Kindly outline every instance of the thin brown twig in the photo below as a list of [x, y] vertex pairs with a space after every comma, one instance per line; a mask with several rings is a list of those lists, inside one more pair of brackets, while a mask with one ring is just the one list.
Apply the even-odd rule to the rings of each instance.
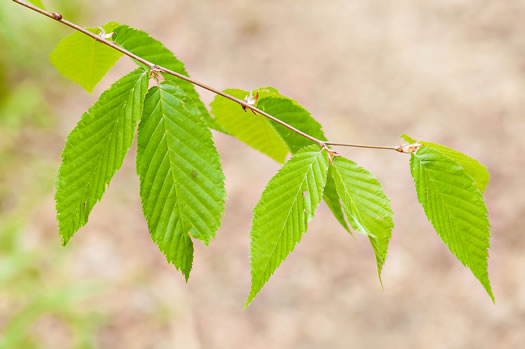
[[368, 145], [348, 144], [343, 143], [325, 142], [325, 145], [330, 146], [335, 146], [354, 147], [359, 148], [376, 149], [395, 150], [393, 151], [403, 152], [401, 148], [403, 147], [399, 146], [382, 146]]
[[228, 99], [241, 105], [245, 110], [248, 109], [263, 116], [318, 144], [321, 148], [326, 150], [332, 155], [336, 155], [335, 151], [329, 149], [327, 146], [340, 146], [360, 148], [395, 150], [399, 152], [403, 152], [402, 147], [398, 146], [393, 147], [383, 146], [375, 146], [329, 142], [320, 140], [300, 130], [269, 114], [247, 102], [186, 76], [153, 63], [140, 57], [97, 34], [91, 32], [63, 18], [61, 14], [54, 12], [50, 12], [28, 3], [18, 0], [11, 0], [14, 2], [57, 21], [78, 31], [92, 38], [97, 41], [110, 47], [139, 62], [147, 66], [151, 69], [155, 71], [168, 74], [189, 82], [204, 89]]

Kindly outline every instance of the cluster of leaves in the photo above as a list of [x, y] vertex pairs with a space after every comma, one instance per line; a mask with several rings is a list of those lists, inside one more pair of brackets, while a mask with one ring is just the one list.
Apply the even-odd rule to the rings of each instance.
[[[140, 193], [144, 214], [153, 240], [169, 261], [188, 279], [193, 261], [193, 239], [208, 245], [220, 225], [225, 199], [224, 178], [218, 153], [214, 145], [210, 128], [229, 134], [284, 165], [270, 181], [255, 208], [250, 236], [252, 286], [246, 305], [250, 303], [277, 268], [292, 251], [301, 238], [321, 201], [325, 202], [346, 232], [356, 231], [367, 236], [374, 251], [379, 275], [385, 261], [393, 227], [393, 214], [389, 200], [372, 174], [352, 161], [343, 157], [333, 157], [317, 144], [260, 115], [247, 112], [233, 101], [217, 96], [210, 105], [212, 117], [191, 84], [168, 74], [163, 75], [164, 80], [147, 89], [153, 76], [159, 78], [141, 63], [139, 67], [113, 84], [83, 116], [67, 139], [58, 176], [56, 199], [60, 234], [65, 245], [77, 230], [87, 223], [89, 214], [122, 164], [138, 130], [137, 172], [140, 178]], [[427, 216], [444, 242], [463, 264], [468, 266], [493, 299], [487, 272], [489, 225], [483, 194], [489, 178], [486, 168], [478, 162], [457, 151], [433, 143], [419, 142], [418, 150], [410, 155], [410, 166], [418, 197]], [[60, 42], [51, 55], [51, 62], [63, 73], [90, 92], [120, 57], [120, 53], [79, 33], [74, 33]], [[296, 128], [320, 140], [327, 140], [321, 126], [304, 107], [272, 88], [267, 87], [249, 91], [230, 89], [224, 91], [240, 100], [258, 95], [257, 107]], [[183, 64], [165, 46], [142, 31], [109, 22], [102, 28], [117, 45], [159, 66], [187, 75]], [[404, 136], [409, 143], [417, 143], [414, 139]], [[100, 34], [102, 30], [94, 28], [92, 32]]]

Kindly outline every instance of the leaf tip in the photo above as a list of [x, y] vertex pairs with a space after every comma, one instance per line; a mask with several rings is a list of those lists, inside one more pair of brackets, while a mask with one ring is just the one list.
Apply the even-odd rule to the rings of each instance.
[[255, 297], [258, 292], [258, 291], [254, 293], [254, 290], [252, 286], [252, 291], [251, 289], [250, 294], [247, 299], [243, 308], [243, 311], [247, 309], [247, 308], [251, 303]]
[[415, 143], [416, 141], [416, 140], [405, 134], [401, 134], [403, 135], [399, 136], [407, 142], [411, 143]]

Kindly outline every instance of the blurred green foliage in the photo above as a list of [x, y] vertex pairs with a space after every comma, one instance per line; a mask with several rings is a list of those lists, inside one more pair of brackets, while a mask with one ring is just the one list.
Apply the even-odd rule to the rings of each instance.
[[[53, 147], [46, 148], [56, 137], [52, 103], [60, 96], [55, 89], [58, 81], [64, 83], [63, 79], [57, 79], [58, 74], [49, 63], [48, 55], [54, 45], [67, 33], [67, 29], [42, 16], [35, 14], [11, 2], [1, 1], [0, 6], [0, 76], [0, 348], [47, 348], [37, 333], [42, 326], [42, 322], [65, 328], [70, 339], [68, 348], [94, 348], [93, 333], [99, 326], [103, 318], [99, 313], [83, 308], [81, 302], [97, 290], [92, 284], [74, 282], [68, 278], [65, 267], [69, 256], [68, 251], [60, 247], [58, 239], [41, 239], [36, 243], [26, 236], [35, 208], [53, 192], [58, 159], [53, 156], [45, 156]], [[86, 13], [77, 2], [61, 0], [53, 2], [53, 6], [73, 20], [78, 13]]]

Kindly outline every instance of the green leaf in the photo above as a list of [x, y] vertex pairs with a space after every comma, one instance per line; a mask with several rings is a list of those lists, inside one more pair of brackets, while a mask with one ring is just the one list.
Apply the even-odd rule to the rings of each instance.
[[39, 0], [28, 0], [28, 2], [42, 9], [45, 9], [43, 3]]
[[[264, 153], [280, 163], [284, 162], [288, 151], [294, 153], [303, 147], [314, 143], [283, 126], [261, 115], [255, 115], [249, 111], [245, 111], [236, 103], [217, 95], [210, 105], [215, 116], [215, 121], [221, 126], [222, 130], [236, 137], [243, 142]], [[293, 100], [279, 94], [276, 89], [269, 87], [264, 87], [251, 91], [253, 98], [259, 92], [259, 100], [256, 106], [262, 110], [298, 129], [321, 140], [326, 140], [320, 124], [311, 116], [309, 112]], [[250, 92], [237, 89], [229, 89], [223, 91], [243, 100]]]
[[[477, 188], [485, 193], [486, 187], [489, 183], [490, 177], [487, 167], [482, 164], [478, 161], [458, 151], [439, 144], [423, 141], [419, 142], [424, 145], [432, 148], [438, 151], [443, 155], [446, 156], [452, 160], [457, 161], [463, 168], [468, 175], [471, 176], [474, 181]], [[403, 138], [411, 143], [415, 143], [416, 141], [406, 135], [402, 135]]]
[[329, 170], [326, 184], [324, 189], [323, 198], [325, 202], [337, 220], [343, 227], [347, 232], [351, 233], [351, 232], [345, 219], [339, 195], [337, 192], [335, 182], [333, 177], [332, 170]]
[[250, 303], [280, 264], [294, 248], [306, 231], [308, 222], [313, 218], [315, 210], [321, 201], [326, 180], [329, 163], [326, 152], [320, 150], [319, 146], [313, 145], [304, 148], [294, 155], [269, 182], [254, 210], [251, 234], [251, 264], [252, 286], [246, 305]]
[[[89, 92], [92, 93], [94, 88], [114, 65], [122, 55], [120, 52], [91, 38], [80, 32], [75, 32], [60, 41], [56, 47], [50, 55], [50, 61], [62, 74], [80, 85]], [[110, 22], [102, 27], [106, 33], [111, 33], [119, 24], [114, 22]], [[93, 33], [100, 34], [100, 28], [86, 28]]]
[[442, 145], [437, 144], [424, 141], [421, 143], [438, 151], [443, 155], [449, 158], [458, 162], [463, 168], [468, 175], [472, 177], [476, 186], [480, 191], [484, 192], [489, 182], [490, 174], [485, 166], [478, 161], [460, 152]]
[[393, 212], [390, 205], [390, 201], [384, 193], [380, 184], [371, 173], [357, 165], [356, 163], [343, 157], [336, 157], [333, 161], [333, 166], [330, 171], [334, 178], [336, 188], [343, 204], [343, 209], [350, 224], [357, 231], [368, 236], [375, 253], [378, 272], [381, 281], [381, 272], [386, 258], [389, 241], [391, 237], [391, 232], [393, 228]]
[[487, 263], [490, 233], [487, 212], [482, 193], [476, 186], [471, 176], [468, 175], [460, 163], [443, 154], [433, 147], [423, 146], [416, 153], [411, 155], [410, 165], [412, 175], [414, 179], [418, 198], [424, 209], [426, 215], [442, 239], [452, 252], [464, 265], [469, 267], [474, 275], [481, 283], [494, 302], [487, 270]]
[[[284, 163], [288, 150], [287, 146], [266, 117], [259, 115], [254, 115], [249, 109], [245, 112], [240, 105], [232, 101], [221, 96], [216, 96], [214, 100], [210, 103], [212, 113], [215, 117], [215, 121], [226, 131], [248, 145], [265, 154], [280, 163]], [[240, 99], [244, 99], [250, 92], [237, 89], [228, 89], [223, 91]]]
[[[302, 146], [311, 142], [260, 115], [255, 115], [249, 111], [244, 112], [238, 104], [222, 97], [217, 95], [210, 105], [216, 121], [228, 133], [279, 162], [283, 163], [289, 150], [294, 152]], [[319, 140], [326, 140], [319, 123], [302, 107], [294, 101], [280, 94], [276, 89], [269, 87], [265, 87], [250, 91], [253, 98], [259, 93], [259, 102], [257, 106], [267, 110], [274, 116], [287, 122], [291, 125], [308, 133], [316, 135]], [[333, 179], [329, 176], [323, 197], [326, 203], [336, 218], [347, 231], [349, 230], [341, 209], [340, 200], [333, 183]], [[243, 100], [250, 92], [238, 89], [229, 89], [223, 91]]]
[[[320, 140], [326, 140], [320, 124], [314, 119], [308, 111], [292, 99], [279, 95], [274, 95], [263, 97], [257, 102], [257, 107], [284, 122]], [[313, 142], [283, 126], [273, 121], [269, 122], [276, 130], [287, 145], [292, 154], [296, 152], [300, 149], [308, 145], [314, 144]]]
[[56, 199], [57, 217], [59, 224], [59, 232], [65, 245], [75, 232], [87, 222], [89, 213], [102, 196], [112, 177], [121, 166], [125, 156], [133, 141], [138, 120], [142, 111], [144, 96], [147, 89], [149, 72], [140, 68], [120, 79], [101, 95], [100, 99], [82, 117], [79, 123], [67, 138], [66, 145], [62, 155], [63, 160], [58, 175]]
[[213, 143], [211, 132], [202, 122], [202, 117], [198, 103], [193, 96], [171, 81], [164, 81], [157, 87], [151, 88], [146, 97], [143, 117], [139, 126], [138, 139], [137, 169], [140, 179], [140, 193], [144, 212], [152, 238], [169, 261], [188, 278], [193, 258], [193, 246], [190, 236], [202, 241], [207, 245], [220, 225], [225, 199], [224, 177], [220, 163], [220, 158]]
[[[185, 76], [189, 76], [185, 69], [184, 64], [176, 58], [174, 54], [159, 41], [153, 38], [143, 31], [132, 28], [126, 25], [122, 25], [114, 30], [116, 34], [114, 38], [115, 43], [136, 55], [150, 62], [176, 72]], [[162, 74], [165, 79], [173, 82], [185, 91], [186, 95], [192, 98], [194, 104], [198, 106], [202, 120], [207, 126], [221, 131], [221, 129], [210, 116], [205, 106], [201, 100], [199, 95], [192, 84], [169, 74]], [[143, 65], [137, 62], [138, 65]]]
[[414, 143], [416, 143], [416, 140], [412, 138], [405, 134], [404, 134], [400, 136], [402, 137], [400, 138], [402, 138], [407, 142], [411, 144]]

